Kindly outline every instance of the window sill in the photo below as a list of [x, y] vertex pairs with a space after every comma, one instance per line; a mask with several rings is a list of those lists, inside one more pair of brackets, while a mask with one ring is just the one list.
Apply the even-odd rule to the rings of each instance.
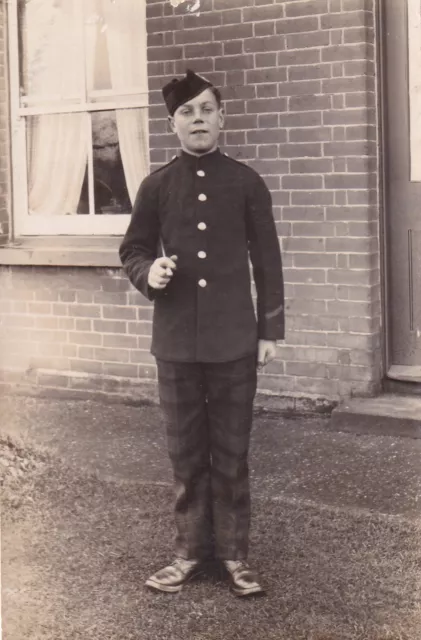
[[41, 237], [26, 237], [18, 238], [6, 245], [0, 247], [0, 265], [15, 266], [62, 266], [85, 267], [108, 267], [121, 268], [121, 263], [119, 258], [118, 249], [122, 240], [120, 236], [89, 236], [84, 237], [66, 236], [51, 237], [45, 236]]

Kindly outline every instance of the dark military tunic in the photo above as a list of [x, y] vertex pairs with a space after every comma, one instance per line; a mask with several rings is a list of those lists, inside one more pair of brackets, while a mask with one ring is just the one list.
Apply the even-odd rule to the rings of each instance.
[[[159, 359], [178, 362], [215, 362], [232, 361], [255, 353], [258, 339], [276, 340], [284, 338], [284, 294], [280, 248], [273, 217], [270, 193], [263, 180], [253, 169], [217, 151], [198, 157], [183, 152], [171, 162], [146, 178], [141, 185], [133, 209], [132, 218], [120, 250], [122, 264], [132, 284], [149, 299], [155, 302], [151, 352]], [[177, 270], [164, 290], [152, 290], [147, 283], [150, 266], [163, 251], [167, 256], [178, 255]], [[252, 264], [257, 293], [257, 321], [252, 301], [249, 256]]]

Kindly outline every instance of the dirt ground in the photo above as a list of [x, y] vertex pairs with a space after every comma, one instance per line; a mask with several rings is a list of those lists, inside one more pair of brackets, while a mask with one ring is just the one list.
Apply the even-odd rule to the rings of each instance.
[[45, 449], [12, 437], [0, 437], [0, 465], [2, 500], [2, 582], [3, 640], [243, 640], [418, 640], [421, 636], [421, 535], [418, 519], [379, 515], [362, 510], [345, 510], [321, 504], [317, 507], [304, 501], [260, 496], [255, 499], [250, 561], [259, 568], [269, 592], [265, 598], [242, 601], [231, 595], [221, 575], [210, 572], [189, 585], [178, 595], [153, 594], [143, 588], [145, 578], [171, 558], [172, 488], [156, 482], [127, 482], [104, 478], [69, 465]]

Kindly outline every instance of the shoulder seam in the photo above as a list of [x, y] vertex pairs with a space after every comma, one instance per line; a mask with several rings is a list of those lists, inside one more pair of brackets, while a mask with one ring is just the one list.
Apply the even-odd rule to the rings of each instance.
[[223, 152], [223, 156], [227, 159], [243, 167], [247, 170], [251, 171], [253, 173], [257, 174], [256, 170], [252, 167], [248, 165], [242, 161], [232, 157], [224, 153]]
[[165, 169], [175, 163], [179, 158], [179, 156], [174, 157], [172, 160], [160, 167], [151, 172], [149, 175], [154, 175]]

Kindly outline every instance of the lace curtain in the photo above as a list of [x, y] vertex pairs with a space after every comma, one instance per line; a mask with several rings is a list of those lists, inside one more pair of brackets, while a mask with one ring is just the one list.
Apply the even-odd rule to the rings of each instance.
[[[84, 94], [85, 88], [82, 84], [85, 77], [81, 64], [85, 65], [86, 83], [88, 87], [94, 86], [96, 40], [98, 31], [98, 17], [106, 35], [112, 88], [119, 95], [131, 90], [147, 93], [146, 63], [138, 58], [146, 55], [146, 43], [139, 40], [144, 32], [145, 9], [144, 2], [136, 0], [32, 0], [26, 4], [23, 40], [26, 48], [27, 82], [26, 93], [31, 104], [45, 104], [55, 100], [77, 102]], [[30, 213], [41, 215], [76, 214], [88, 158], [90, 117], [88, 113], [64, 113], [31, 117], [31, 124], [28, 128], [29, 206]], [[120, 149], [129, 196], [133, 203], [139, 183], [146, 174], [148, 165], [147, 124], [147, 109], [117, 109], [116, 114]]]

